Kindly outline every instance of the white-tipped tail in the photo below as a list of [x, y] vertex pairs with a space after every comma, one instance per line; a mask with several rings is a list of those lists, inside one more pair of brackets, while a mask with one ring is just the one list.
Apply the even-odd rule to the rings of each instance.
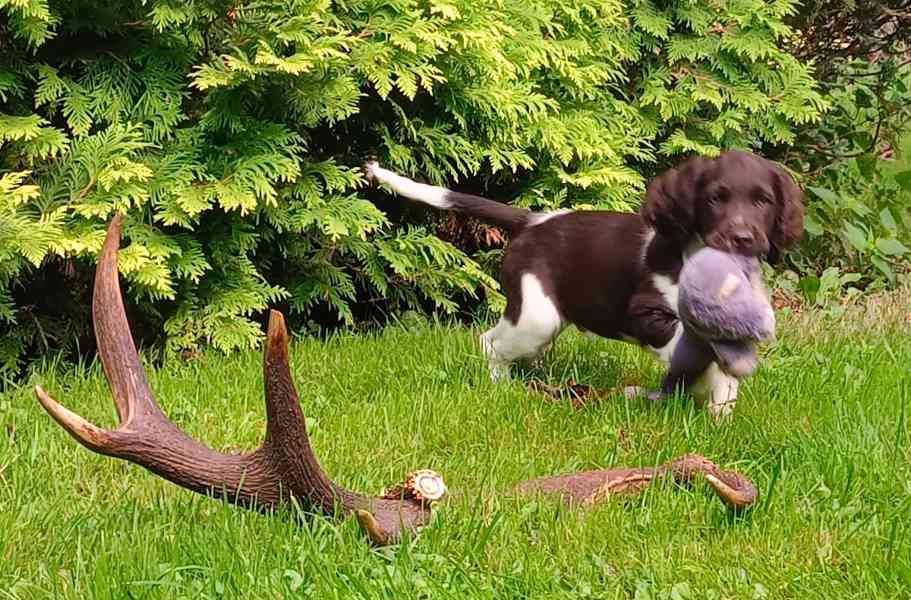
[[396, 193], [407, 198], [433, 206], [440, 209], [453, 209], [453, 202], [447, 198], [451, 191], [445, 188], [419, 183], [390, 171], [379, 166], [377, 162], [371, 161], [365, 165], [366, 176], [370, 179], [386, 186]]

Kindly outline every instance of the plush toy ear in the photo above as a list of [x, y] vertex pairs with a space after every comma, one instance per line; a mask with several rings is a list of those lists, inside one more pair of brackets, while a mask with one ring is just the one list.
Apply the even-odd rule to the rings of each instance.
[[769, 262], [776, 262], [781, 252], [801, 239], [804, 231], [804, 210], [803, 194], [792, 177], [777, 165], [771, 163], [772, 179], [773, 187], [775, 192], [777, 209], [775, 220], [769, 238], [770, 243]]
[[643, 219], [661, 235], [682, 242], [688, 241], [695, 228], [695, 203], [703, 179], [702, 175], [710, 161], [698, 156], [689, 159], [677, 168], [670, 169], [652, 181], [648, 187], [645, 201], [640, 212]]

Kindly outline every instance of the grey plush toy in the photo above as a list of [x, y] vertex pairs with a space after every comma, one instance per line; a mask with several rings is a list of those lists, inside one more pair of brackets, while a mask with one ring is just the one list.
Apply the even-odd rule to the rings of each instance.
[[668, 372], [662, 384], [662, 393], [672, 393], [676, 387], [690, 383], [714, 361], [729, 375], [742, 378], [753, 373], [758, 363], [756, 344], [774, 336], [775, 316], [762, 283], [759, 260], [706, 247], [699, 250], [686, 261], [679, 276], [678, 314], [685, 329], [672, 357]]

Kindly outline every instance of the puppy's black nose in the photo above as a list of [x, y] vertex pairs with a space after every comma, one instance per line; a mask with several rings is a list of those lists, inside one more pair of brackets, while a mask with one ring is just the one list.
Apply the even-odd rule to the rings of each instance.
[[755, 239], [753, 233], [748, 230], [740, 230], [733, 233], [732, 238], [734, 245], [741, 249], [750, 247], [753, 243]]

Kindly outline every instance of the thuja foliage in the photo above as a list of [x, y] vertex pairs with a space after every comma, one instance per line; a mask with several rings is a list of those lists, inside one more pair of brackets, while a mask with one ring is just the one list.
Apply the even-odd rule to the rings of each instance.
[[0, 0], [0, 317], [6, 328], [2, 352], [7, 369], [15, 368], [25, 351], [79, 339], [77, 317], [68, 317], [73, 333], [40, 326], [45, 315], [32, 285], [39, 279], [56, 291], [74, 289], [72, 315], [82, 315], [92, 268], [108, 220], [117, 210], [128, 214], [120, 266], [131, 305], [164, 332], [167, 349], [178, 350], [205, 344], [224, 350], [256, 344], [261, 331], [254, 318], [269, 305], [283, 305], [303, 323], [314, 312], [354, 323], [362, 307], [379, 300], [386, 311], [414, 305], [454, 311], [456, 294], [479, 294], [497, 303], [496, 284], [475, 261], [417, 222], [411, 224], [378, 208], [389, 199], [366, 191], [358, 167], [371, 152], [393, 168], [431, 182], [498, 190], [514, 202], [534, 207], [589, 206], [635, 209], [648, 175], [682, 154], [793, 141], [795, 127], [817, 120], [826, 103], [814, 88], [811, 66], [781, 50], [794, 0], [533, 0], [517, 2], [494, 0]]

